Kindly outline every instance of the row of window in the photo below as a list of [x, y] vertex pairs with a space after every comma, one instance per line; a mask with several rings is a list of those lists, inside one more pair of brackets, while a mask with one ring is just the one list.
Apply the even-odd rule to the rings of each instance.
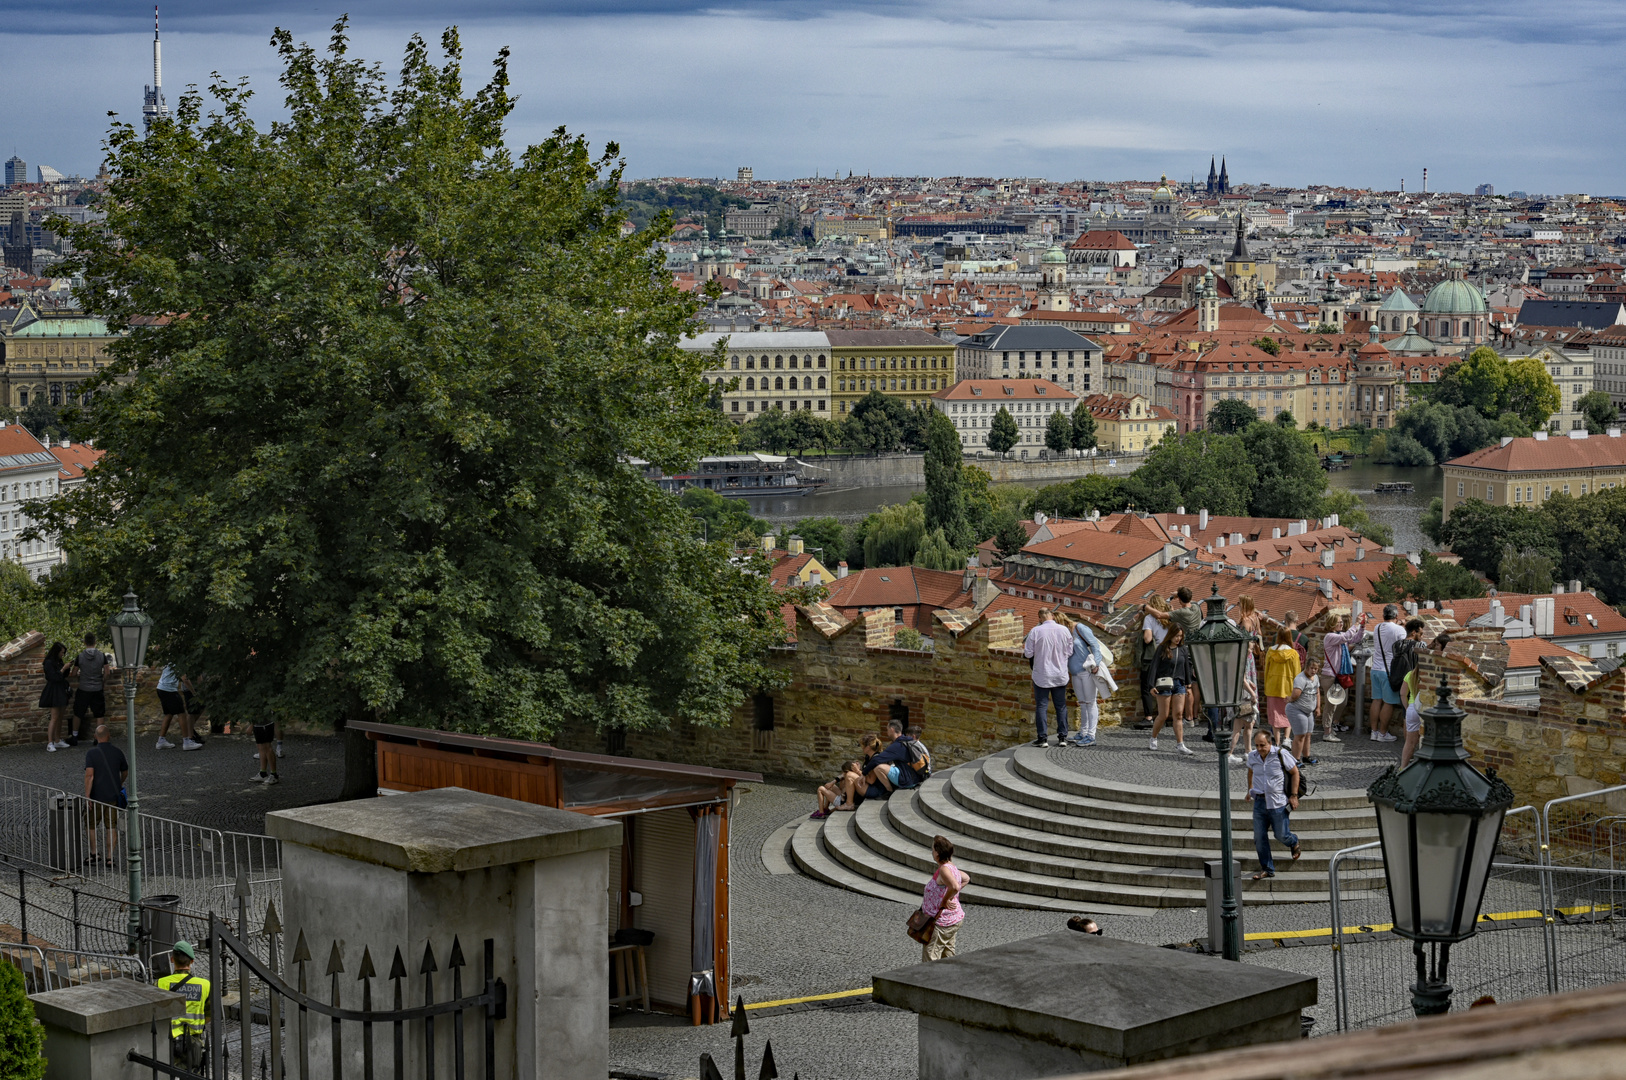
[[[44, 497], [57, 493], [58, 483], [55, 479], [29, 482], [16, 482], [9, 485], [9, 500], [14, 501]], [[0, 503], [8, 502], [8, 486], [0, 482]]]
[[[800, 387], [796, 376], [791, 376], [789, 380], [788, 389], [793, 390], [801, 389], [810, 390], [815, 388], [815, 378], [811, 376], [802, 377]], [[759, 389], [756, 378], [748, 376], [744, 382], [744, 391], [755, 391]], [[774, 377], [772, 390], [786, 390], [786, 380], [782, 377]], [[760, 390], [765, 392], [770, 390], [769, 377], [763, 375], [760, 385]], [[826, 387], [825, 376], [818, 376], [816, 380], [816, 388], [822, 390]], [[727, 380], [719, 378], [715, 381], [719, 384], [726, 384]]]
[[[799, 357], [793, 354], [788, 357], [788, 368], [795, 369], [800, 366], [813, 369], [815, 359], [811, 354]], [[754, 370], [757, 366], [757, 357], [753, 354], [748, 354], [745, 358], [745, 370]], [[772, 359], [774, 369], [783, 369], [786, 365], [786, 356], [776, 355]], [[729, 367], [733, 370], [740, 370], [740, 357], [732, 357]], [[818, 354], [816, 366], [821, 369], [826, 367], [826, 357], [822, 354]], [[769, 356], [763, 355], [760, 359], [761, 369], [769, 368]]]
[[[770, 408], [788, 411], [796, 411], [799, 403], [793, 399], [788, 401], [761, 402], [761, 412], [768, 412]], [[807, 399], [800, 402], [800, 408], [805, 411], [826, 411], [826, 399]], [[752, 413], [757, 411], [757, 401], [748, 399], [745, 403], [745, 412]], [[738, 400], [731, 402], [731, 411], [737, 413], [741, 411]]]
[[[1535, 485], [1508, 485], [1509, 499], [1514, 503], [1535, 503]], [[1481, 496], [1481, 485], [1475, 481], [1472, 485], [1472, 498], [1482, 498], [1488, 502], [1495, 502], [1496, 486], [1488, 483], [1483, 486], [1483, 496]], [[1617, 481], [1599, 481], [1592, 485], [1592, 491], [1617, 488]], [[1542, 500], [1551, 498], [1554, 493], [1554, 485], [1546, 484], [1542, 485]], [[1458, 480], [1457, 486], [1457, 498], [1463, 498], [1468, 488], [1468, 482]], [[1589, 483], [1581, 480], [1578, 484], [1578, 495], [1588, 495]], [[1561, 493], [1567, 495], [1571, 494], [1571, 483], [1563, 482], [1558, 486]]]
[[948, 383], [946, 379], [941, 380], [942, 388], [938, 378], [926, 379], [922, 378], [862, 379], [837, 379], [837, 390], [847, 392], [864, 392], [869, 390], [896, 391], [933, 391], [947, 387]]
[[851, 360], [837, 359], [838, 370], [895, 370], [918, 369], [943, 370], [953, 367], [950, 357], [926, 357], [855, 358]]

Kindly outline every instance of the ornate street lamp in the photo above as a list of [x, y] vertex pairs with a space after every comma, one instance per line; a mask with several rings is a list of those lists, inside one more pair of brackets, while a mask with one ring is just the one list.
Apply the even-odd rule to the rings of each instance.
[[1222, 945], [1224, 959], [1240, 960], [1240, 943], [1235, 877], [1233, 871], [1232, 817], [1228, 757], [1232, 748], [1234, 711], [1243, 699], [1248, 649], [1254, 636], [1231, 623], [1225, 616], [1226, 599], [1218, 594], [1216, 582], [1208, 599], [1205, 621], [1186, 638], [1195, 668], [1203, 702], [1208, 706], [1218, 758], [1223, 891], [1222, 916]]
[[129, 749], [127, 789], [127, 831], [129, 884], [128, 944], [132, 955], [138, 951], [140, 931], [142, 848], [138, 802], [136, 760], [136, 726], [135, 703], [137, 671], [143, 664], [154, 625], [152, 618], [139, 609], [134, 591], [127, 591], [124, 597], [124, 609], [110, 618], [109, 625], [115, 661], [123, 676]]
[[1403, 770], [1389, 769], [1368, 788], [1367, 797], [1375, 804], [1395, 933], [1413, 941], [1418, 973], [1412, 1000], [1418, 1017], [1448, 1012], [1452, 988], [1446, 981], [1451, 944], [1473, 936], [1504, 818], [1513, 801], [1513, 790], [1491, 770], [1482, 774], [1470, 764], [1462, 741], [1461, 724], [1465, 712], [1451, 703], [1449, 683], [1442, 675], [1434, 706], [1421, 711], [1426, 735], [1413, 761]]

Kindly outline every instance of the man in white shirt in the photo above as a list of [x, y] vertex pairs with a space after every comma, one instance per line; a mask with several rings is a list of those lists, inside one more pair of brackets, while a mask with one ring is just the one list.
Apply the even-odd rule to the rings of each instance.
[[1260, 730], [1254, 734], [1254, 749], [1247, 755], [1248, 779], [1248, 797], [1253, 801], [1253, 818], [1254, 840], [1261, 868], [1253, 877], [1255, 881], [1276, 876], [1269, 835], [1273, 831], [1276, 839], [1288, 847], [1295, 861], [1301, 856], [1299, 840], [1290, 830], [1290, 810], [1298, 807], [1299, 774], [1297, 761], [1288, 750], [1273, 747], [1269, 735]]
[[1066, 692], [1070, 680], [1068, 664], [1073, 648], [1073, 634], [1053, 620], [1053, 611], [1048, 608], [1041, 612], [1041, 622], [1030, 631], [1024, 643], [1023, 655], [1031, 659], [1035, 706], [1035, 721], [1037, 737], [1033, 745], [1046, 748], [1050, 745], [1048, 737], [1047, 720], [1048, 707], [1053, 703], [1055, 707], [1060, 742], [1066, 742], [1068, 731]]
[[1399, 610], [1395, 604], [1387, 604], [1383, 610], [1383, 620], [1374, 631], [1374, 647], [1369, 666], [1370, 680], [1369, 740], [1387, 742], [1395, 741], [1395, 736], [1388, 733], [1388, 726], [1396, 711], [1404, 708], [1399, 692], [1389, 685], [1389, 672], [1395, 648], [1408, 634], [1398, 620]]

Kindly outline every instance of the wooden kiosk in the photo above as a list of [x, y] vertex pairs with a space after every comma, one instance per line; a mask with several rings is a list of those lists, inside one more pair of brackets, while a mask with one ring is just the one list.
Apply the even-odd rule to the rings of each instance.
[[695, 1024], [726, 1018], [730, 996], [729, 871], [729, 821], [736, 783], [762, 781], [760, 774], [561, 750], [547, 744], [357, 721], [351, 725], [374, 742], [380, 795], [452, 786], [591, 815], [620, 818], [624, 827], [620, 859], [611, 861], [607, 902], [610, 932], [644, 930], [654, 938], [621, 965], [624, 991], [629, 979], [643, 983], [616, 1001], [637, 999], [662, 1010], [689, 1014]]

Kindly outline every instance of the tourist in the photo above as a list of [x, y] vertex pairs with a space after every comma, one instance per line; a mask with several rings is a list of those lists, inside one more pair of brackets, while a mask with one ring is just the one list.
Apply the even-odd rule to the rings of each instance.
[[85, 757], [84, 788], [89, 855], [85, 862], [93, 866], [97, 860], [96, 830], [99, 825], [105, 829], [107, 865], [113, 866], [118, 829], [117, 810], [125, 807], [124, 785], [128, 772], [128, 762], [119, 748], [110, 742], [110, 733], [105, 723], [97, 726], [94, 733], [95, 742]]
[[1259, 673], [1262, 667], [1264, 653], [1261, 620], [1250, 594], [1242, 594], [1238, 596], [1236, 625], [1251, 637], [1245, 669], [1243, 702], [1239, 706], [1234, 724], [1233, 751], [1228, 758], [1231, 765], [1244, 765], [1244, 759], [1234, 752], [1234, 747], [1251, 745], [1253, 729], [1259, 715]]
[[42, 663], [42, 668], [45, 682], [38, 704], [39, 708], [49, 710], [47, 752], [68, 748], [70, 744], [64, 740], [59, 741], [59, 737], [63, 732], [64, 715], [68, 702], [68, 683], [64, 664], [65, 644], [59, 641], [52, 645]]
[[[1413, 667], [1406, 675], [1403, 684], [1407, 705], [1404, 721], [1405, 738], [1398, 768], [1404, 769], [1412, 760], [1422, 737], [1422, 727], [1420, 709], [1420, 681], [1417, 668]], [[1429, 651], [1436, 656], [1443, 656], [1450, 642], [1450, 635], [1441, 633], [1429, 644]]]
[[1068, 732], [1066, 693], [1069, 682], [1068, 661], [1073, 649], [1073, 636], [1067, 629], [1054, 621], [1052, 608], [1041, 610], [1041, 621], [1028, 633], [1022, 653], [1031, 661], [1035, 707], [1034, 718], [1037, 735], [1034, 746], [1048, 748], [1047, 712], [1052, 703], [1056, 711], [1059, 742], [1066, 743]]
[[1346, 691], [1352, 687], [1355, 671], [1351, 648], [1364, 638], [1367, 615], [1363, 612], [1357, 626], [1351, 627], [1348, 615], [1328, 614], [1324, 625], [1323, 660], [1319, 675], [1319, 697], [1322, 715], [1323, 742], [1342, 742], [1336, 733], [1339, 720], [1349, 702], [1347, 694], [1343, 702], [1333, 706], [1327, 699], [1328, 692], [1335, 684], [1344, 686]]
[[1298, 764], [1289, 751], [1273, 746], [1267, 734], [1261, 730], [1254, 735], [1253, 748], [1248, 755], [1248, 796], [1253, 802], [1254, 839], [1261, 870], [1252, 876], [1255, 881], [1276, 876], [1269, 834], [1273, 832], [1277, 840], [1287, 846], [1294, 861], [1300, 857], [1299, 839], [1290, 830], [1290, 811], [1298, 808], [1299, 773]]
[[1371, 698], [1369, 714], [1369, 739], [1373, 741], [1394, 742], [1396, 737], [1387, 732], [1395, 709], [1403, 705], [1398, 690], [1390, 685], [1389, 674], [1396, 647], [1406, 636], [1406, 631], [1398, 622], [1399, 608], [1393, 604], [1387, 604], [1383, 609], [1383, 618], [1374, 631], [1374, 649], [1369, 669]]
[[932, 769], [930, 753], [921, 740], [923, 729], [920, 725], [909, 725], [905, 733], [905, 740], [909, 755], [904, 766], [900, 768], [900, 787], [905, 788], [917, 787], [929, 776]]
[[1118, 689], [1110, 671], [1110, 661], [1090, 627], [1082, 620], [1062, 615], [1059, 620], [1069, 628], [1073, 638], [1073, 650], [1069, 659], [1069, 670], [1079, 710], [1078, 732], [1073, 745], [1087, 747], [1095, 744], [1099, 718], [1099, 697], [1110, 696]]
[[1294, 681], [1301, 671], [1298, 655], [1291, 642], [1291, 634], [1286, 628], [1276, 630], [1273, 645], [1266, 654], [1264, 680], [1264, 691], [1266, 703], [1266, 713], [1273, 741], [1279, 746], [1284, 742], [1289, 730], [1289, 723], [1286, 712], [1286, 704], [1292, 693]]
[[867, 776], [882, 747], [879, 737], [871, 733], [867, 733], [860, 738], [860, 747], [864, 757], [857, 776], [844, 774], [840, 781], [844, 798], [841, 808], [849, 811], [855, 810], [862, 801], [868, 785]]
[[[822, 819], [843, 806], [847, 801], [846, 791], [850, 783], [862, 781], [862, 768], [860, 763], [856, 760], [843, 763], [837, 777], [828, 783], [820, 786], [817, 791], [818, 809], [809, 816], [815, 820]], [[269, 763], [274, 767], [274, 755]], [[266, 772], [262, 767], [262, 778]]]
[[1152, 671], [1155, 665], [1155, 655], [1167, 634], [1169, 626], [1168, 604], [1160, 596], [1151, 596], [1146, 603], [1141, 632], [1141, 662], [1139, 671], [1143, 714], [1143, 721], [1136, 725], [1142, 728], [1150, 728], [1159, 709], [1153, 688]]
[[1319, 702], [1319, 680], [1307, 671], [1300, 671], [1295, 675], [1286, 707], [1286, 712], [1292, 739], [1291, 743], [1293, 755], [1305, 765], [1316, 765], [1319, 761], [1310, 754], [1310, 741], [1315, 728]]
[[866, 798], [888, 798], [894, 789], [902, 786], [903, 770], [908, 767], [910, 752], [902, 722], [894, 718], [887, 721], [889, 743], [867, 763], [869, 786], [864, 794]]
[[259, 763], [257, 782], [268, 785], [274, 785], [280, 782], [277, 759], [273, 749], [275, 726], [271, 723], [252, 725], [252, 731], [256, 746], [256, 752]]
[[1153, 673], [1154, 691], [1158, 699], [1158, 711], [1149, 742], [1149, 750], [1158, 750], [1158, 737], [1165, 723], [1172, 720], [1178, 752], [1187, 756], [1195, 753], [1184, 744], [1183, 709], [1187, 683], [1191, 679], [1189, 651], [1184, 644], [1184, 630], [1172, 627], [1157, 652]]
[[175, 672], [172, 666], [164, 665], [157, 686], [157, 694], [162, 712], [161, 726], [155, 749], [174, 748], [166, 737], [173, 717], [180, 716], [179, 724], [183, 736], [182, 751], [194, 751], [203, 749], [203, 743], [195, 737], [192, 716], [187, 712], [182, 692], [183, 688], [190, 690], [190, 683]]
[[117, 671], [111, 656], [95, 647], [96, 639], [94, 633], [86, 633], [83, 639], [85, 647], [76, 657], [73, 666], [77, 673], [77, 688], [74, 699], [73, 712], [76, 719], [75, 731], [68, 739], [69, 745], [76, 745], [82, 735], [92, 737], [89, 722], [92, 716], [99, 725], [106, 716], [104, 676]]
[[[1203, 622], [1201, 611], [1193, 602], [1193, 592], [1187, 587], [1181, 586], [1170, 599], [1170, 628], [1181, 628], [1188, 640]], [[1199, 715], [1199, 689], [1195, 679], [1188, 682], [1186, 695], [1181, 704], [1181, 718], [1186, 721], [1191, 721]], [[1212, 733], [1204, 735], [1204, 741], [1212, 742]]]
[[936, 866], [923, 891], [922, 911], [933, 920], [931, 936], [922, 946], [922, 961], [931, 961], [955, 955], [955, 941], [958, 929], [964, 918], [964, 912], [958, 896], [971, 879], [952, 862], [954, 851], [953, 845], [945, 836], [937, 835], [932, 842], [932, 853]]
[[1094, 936], [1102, 936], [1103, 932], [1096, 920], [1085, 915], [1078, 915], [1070, 918], [1066, 924], [1068, 929]]

